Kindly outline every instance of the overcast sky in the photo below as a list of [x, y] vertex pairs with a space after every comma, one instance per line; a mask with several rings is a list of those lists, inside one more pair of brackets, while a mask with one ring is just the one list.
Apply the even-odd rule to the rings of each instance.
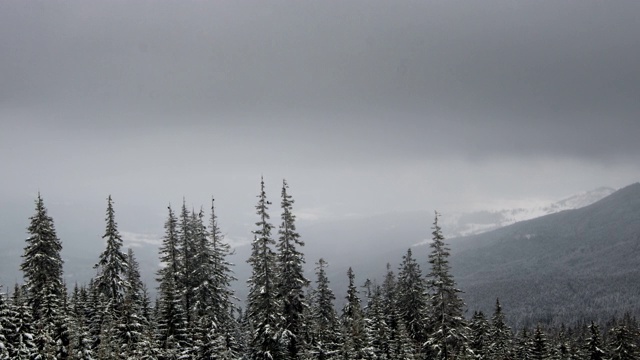
[[[309, 220], [408, 210], [456, 211], [493, 208], [556, 199], [600, 186], [621, 187], [640, 180], [640, 2], [636, 1], [299, 1], [36, 1], [3, 0], [0, 6], [0, 204], [23, 204], [29, 217], [38, 189], [57, 221], [55, 210], [69, 223], [94, 220], [101, 225], [108, 193], [113, 195], [122, 229], [131, 232], [161, 233], [167, 203], [208, 206], [209, 196], [216, 196], [222, 226], [255, 222], [253, 214], [261, 174], [265, 177], [269, 197], [277, 204], [282, 177], [289, 181], [299, 218]], [[26, 216], [14, 224], [5, 219], [4, 226], [27, 227]]]

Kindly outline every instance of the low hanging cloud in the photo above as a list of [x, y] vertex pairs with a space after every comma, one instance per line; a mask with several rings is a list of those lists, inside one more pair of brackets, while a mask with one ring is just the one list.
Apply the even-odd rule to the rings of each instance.
[[121, 231], [120, 233], [123, 240], [124, 246], [135, 247], [143, 247], [151, 245], [151, 246], [158, 247], [162, 242], [162, 237], [156, 234], [143, 233], [139, 233], [128, 231]]
[[170, 134], [177, 138], [185, 128], [193, 135], [202, 132], [246, 139], [243, 144], [261, 144], [267, 135], [277, 149], [283, 141], [299, 149], [309, 145], [319, 151], [303, 150], [306, 156], [359, 159], [357, 147], [371, 156], [397, 158], [424, 154], [490, 157], [497, 154], [565, 156], [604, 160], [640, 156], [636, 134], [640, 133], [639, 107], [640, 77], [636, 64], [640, 54], [639, 2], [625, 1], [605, 4], [592, 0], [569, 4], [552, 1], [414, 2], [364, 1], [336, 2], [306, 2], [276, 1], [272, 3], [227, 1], [176, 3], [168, 0], [136, 3], [71, 1], [63, 3], [7, 1], [0, 4], [0, 47], [4, 49], [0, 72], [4, 78], [0, 84], [1, 118], [16, 114], [29, 122], [82, 135], [88, 131], [116, 137]]

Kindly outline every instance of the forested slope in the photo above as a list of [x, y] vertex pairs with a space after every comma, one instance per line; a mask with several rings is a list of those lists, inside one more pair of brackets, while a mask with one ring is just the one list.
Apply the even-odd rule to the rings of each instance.
[[518, 223], [491, 232], [452, 241], [452, 266], [460, 287], [464, 289], [466, 302], [471, 308], [490, 309], [498, 293], [509, 309], [510, 320], [520, 325], [529, 324], [539, 320], [555, 322], [571, 322], [585, 317], [603, 319], [629, 311], [637, 314], [640, 310], [640, 185], [636, 183], [620, 190], [600, 201], [584, 208], [566, 211]]

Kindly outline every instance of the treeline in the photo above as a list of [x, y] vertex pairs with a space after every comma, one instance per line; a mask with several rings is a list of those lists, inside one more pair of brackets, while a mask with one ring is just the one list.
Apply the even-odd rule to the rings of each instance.
[[436, 215], [432, 228], [432, 240], [428, 257], [429, 269], [423, 272], [410, 248], [403, 257], [397, 273], [387, 264], [387, 274], [381, 281], [367, 280], [363, 286], [356, 285], [353, 270], [347, 272], [349, 283], [344, 307], [338, 312], [334, 306], [335, 297], [327, 277], [328, 263], [323, 259], [317, 260], [313, 282], [304, 276], [304, 243], [296, 230], [293, 200], [285, 180], [282, 185], [279, 226], [272, 225], [264, 184], [262, 180], [256, 208], [257, 219], [249, 262], [252, 267], [245, 312], [237, 306], [231, 284], [235, 279], [228, 258], [231, 250], [221, 234], [212, 200], [210, 213], [188, 211], [184, 201], [178, 214], [169, 206], [159, 259], [164, 266], [157, 272], [158, 296], [153, 302], [141, 278], [133, 250], [123, 251], [112, 199], [108, 197], [104, 238], [107, 245], [95, 264], [95, 276], [88, 284], [76, 285], [69, 293], [63, 280], [62, 244], [40, 195], [36, 199], [35, 213], [31, 218], [21, 267], [25, 281], [0, 298], [0, 359], [387, 359], [638, 359], [638, 322], [629, 315], [605, 324], [586, 323], [557, 328], [509, 329], [498, 300], [490, 318], [477, 311], [470, 319], [464, 316], [464, 304], [449, 269], [449, 252]]

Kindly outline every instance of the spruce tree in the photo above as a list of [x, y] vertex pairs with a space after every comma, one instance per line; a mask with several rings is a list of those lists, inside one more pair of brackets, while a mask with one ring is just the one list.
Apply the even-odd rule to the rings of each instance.
[[382, 302], [383, 310], [386, 315], [386, 321], [391, 331], [394, 332], [397, 330], [397, 325], [399, 321], [399, 318], [397, 310], [397, 283], [395, 275], [389, 263], [387, 263], [386, 268], [387, 271], [381, 288], [382, 294]]
[[91, 336], [89, 330], [89, 324], [88, 295], [85, 287], [80, 287], [76, 284], [73, 291], [70, 302], [71, 324], [71, 354], [73, 359], [84, 360], [90, 360], [94, 359], [93, 354]]
[[192, 219], [192, 228], [194, 244], [194, 258], [191, 259], [193, 263], [192, 284], [194, 285], [193, 292], [193, 303], [192, 310], [193, 316], [197, 319], [201, 317], [210, 315], [213, 305], [213, 298], [218, 290], [213, 287], [213, 255], [208, 232], [204, 223], [204, 211], [201, 209], [197, 216]]
[[165, 266], [158, 271], [158, 285], [159, 296], [156, 308], [158, 314], [156, 318], [158, 329], [157, 339], [163, 359], [177, 359], [186, 345], [187, 335], [186, 315], [178, 285], [181, 278], [182, 267], [180, 265], [180, 257], [178, 245], [177, 218], [169, 205], [167, 219], [164, 226], [165, 232], [160, 250], [160, 260]]
[[238, 344], [239, 353], [243, 355], [245, 360], [249, 357], [250, 351], [250, 342], [253, 336], [253, 329], [247, 313], [242, 307], [238, 307], [237, 310], [236, 323], [238, 326], [235, 333]]
[[572, 351], [564, 323], [562, 323], [559, 331], [556, 337], [553, 358], [555, 360], [572, 360]]
[[414, 345], [405, 328], [404, 323], [400, 321], [398, 322], [397, 335], [397, 341], [393, 344], [395, 344], [395, 351], [393, 352], [394, 356], [392, 359], [399, 360], [409, 360], [420, 359], [420, 352], [416, 350]]
[[354, 359], [367, 359], [371, 355], [368, 350], [368, 340], [364, 315], [362, 309], [358, 291], [355, 285], [355, 276], [353, 271], [350, 266], [347, 273], [349, 282], [346, 299], [346, 303], [343, 308], [341, 316], [342, 342], [341, 358], [345, 360]]
[[612, 360], [634, 360], [640, 358], [637, 349], [637, 345], [633, 342], [637, 341], [625, 325], [617, 325], [610, 330], [610, 335], [609, 348], [611, 353], [610, 358]]
[[32, 307], [27, 304], [20, 287], [16, 284], [12, 295], [10, 307], [9, 323], [13, 325], [8, 339], [10, 359], [32, 359], [38, 356], [38, 350], [34, 341], [33, 320], [31, 312]]
[[57, 345], [65, 343], [64, 312], [62, 306], [65, 295], [62, 277], [63, 269], [63, 263], [60, 253], [62, 249], [62, 245], [56, 234], [53, 220], [47, 213], [42, 198], [39, 193], [36, 202], [36, 212], [30, 219], [30, 224], [28, 228], [29, 236], [26, 240], [27, 245], [24, 250], [23, 261], [21, 265], [25, 280], [24, 291], [26, 295], [26, 303], [30, 308], [34, 320], [33, 329], [35, 336], [34, 340], [37, 346], [39, 355], [42, 359], [52, 359], [60, 352], [64, 357], [64, 352], [59, 351]]
[[[39, 193], [36, 202], [36, 212], [30, 219], [30, 224], [28, 228], [29, 236], [26, 241], [27, 245], [24, 250], [23, 261], [21, 265], [25, 280], [25, 290], [27, 294], [27, 304], [31, 306], [33, 315], [39, 318], [44, 318], [45, 308], [48, 304], [43, 304], [50, 293], [61, 302], [64, 291], [62, 276], [63, 270], [63, 263], [60, 253], [63, 247], [55, 232], [53, 220], [47, 213], [42, 198]], [[49, 322], [49, 319], [42, 319]]]
[[160, 359], [161, 355], [159, 347], [157, 345], [157, 334], [156, 309], [151, 306], [151, 302], [146, 285], [143, 283], [141, 290], [141, 299], [140, 318], [143, 325], [142, 341], [139, 345], [139, 360], [156, 360]]
[[438, 223], [439, 215], [436, 211], [433, 227], [433, 240], [430, 244], [432, 251], [428, 258], [431, 268], [428, 285], [430, 291], [431, 309], [431, 315], [429, 319], [431, 330], [427, 345], [435, 354], [438, 359], [452, 359], [463, 355], [462, 350], [466, 348], [466, 335], [468, 331], [463, 314], [464, 303], [459, 296], [460, 290], [456, 288], [453, 277], [450, 273], [450, 268], [448, 260], [449, 250], [445, 244], [441, 229]]
[[540, 324], [535, 329], [532, 342], [531, 355], [531, 359], [536, 360], [544, 360], [549, 358], [549, 351], [546, 336], [540, 327]]
[[93, 279], [90, 279], [86, 292], [87, 292], [87, 299], [85, 309], [85, 316], [89, 333], [90, 345], [90, 349], [96, 350], [100, 342], [100, 334], [103, 321], [104, 313], [101, 308], [100, 295], [97, 289], [94, 285]]
[[13, 325], [10, 321], [12, 317], [9, 308], [8, 301], [5, 296], [2, 292], [2, 287], [0, 284], [0, 360], [10, 360], [10, 345], [9, 340], [11, 337]]
[[589, 328], [590, 324], [583, 320], [574, 326], [574, 333], [571, 339], [570, 345], [572, 354], [572, 360], [577, 359], [589, 359], [588, 350], [588, 338], [592, 335]]
[[194, 287], [194, 313], [197, 320], [194, 325], [197, 353], [198, 358], [211, 358], [215, 353], [218, 359], [228, 359], [235, 356], [237, 349], [237, 343], [233, 334], [234, 320], [230, 314], [233, 309], [231, 283], [234, 278], [232, 274], [231, 265], [226, 258], [230, 251], [229, 245], [225, 243], [217, 222], [213, 200], [212, 199], [210, 227], [208, 232], [204, 227], [202, 210], [199, 215], [199, 220], [194, 228], [194, 235], [197, 247], [197, 255], [195, 259]]
[[107, 200], [106, 221], [106, 229], [102, 238], [106, 240], [106, 248], [99, 256], [98, 263], [93, 267], [97, 270], [97, 274], [93, 280], [92, 299], [93, 312], [91, 332], [94, 338], [94, 352], [97, 357], [117, 357], [119, 353], [118, 344], [112, 340], [117, 337], [117, 330], [123, 319], [123, 308], [126, 294], [130, 287], [129, 283], [126, 278], [129, 267], [126, 256], [122, 250], [123, 241], [118, 230], [112, 198], [109, 194]]
[[373, 354], [375, 359], [389, 359], [393, 357], [391, 343], [391, 337], [389, 325], [387, 323], [387, 318], [384, 307], [384, 302], [381, 288], [377, 283], [373, 282], [370, 286], [370, 290], [368, 293], [368, 302], [365, 311], [365, 320], [368, 342], [368, 351]]
[[486, 317], [482, 311], [475, 311], [469, 323], [470, 332], [469, 346], [475, 355], [475, 358], [479, 360], [490, 359], [495, 359], [489, 355], [489, 350], [491, 339], [491, 332], [489, 323], [486, 318]]
[[297, 359], [304, 353], [306, 345], [303, 333], [305, 325], [303, 315], [308, 304], [305, 298], [305, 289], [310, 282], [303, 275], [304, 255], [298, 248], [305, 245], [296, 230], [295, 219], [292, 209], [294, 201], [291, 195], [287, 193], [288, 187], [287, 180], [283, 180], [281, 195], [281, 224], [279, 228], [279, 239], [277, 245], [278, 252], [277, 263], [278, 272], [277, 281], [277, 295], [281, 302], [281, 318], [283, 322], [279, 326], [282, 330], [281, 339], [284, 349], [283, 359]]
[[106, 249], [100, 254], [98, 263], [94, 266], [98, 271], [94, 281], [94, 285], [108, 308], [119, 311], [124, 300], [124, 296], [130, 285], [125, 278], [129, 267], [127, 261], [126, 256], [122, 251], [122, 247], [123, 241], [118, 230], [111, 196], [109, 194], [106, 215], [106, 227], [105, 234], [101, 237], [106, 240]]
[[190, 311], [193, 307], [194, 297], [194, 290], [196, 286], [194, 275], [196, 266], [195, 259], [197, 255], [195, 232], [198, 220], [197, 216], [193, 210], [190, 214], [186, 206], [184, 198], [180, 214], [178, 226], [178, 231], [180, 262], [182, 268], [179, 274], [178, 282], [176, 283], [178, 291], [182, 295], [183, 306], [185, 310], [187, 328], [191, 328], [192, 322], [192, 312]]
[[398, 314], [410, 338], [413, 342], [416, 349], [421, 349], [423, 345], [427, 340], [425, 316], [427, 316], [428, 303], [428, 299], [426, 295], [426, 283], [424, 279], [419, 265], [413, 257], [411, 247], [404, 256], [399, 269], [396, 294], [397, 298], [397, 308]]
[[212, 271], [211, 260], [212, 256], [209, 244], [209, 239], [206, 227], [204, 223], [204, 213], [202, 209], [198, 213], [192, 212], [190, 222], [190, 226], [193, 257], [189, 260], [191, 269], [187, 276], [189, 285], [185, 292], [189, 292], [190, 301], [188, 301], [191, 305], [186, 309], [192, 321], [188, 325], [189, 348], [184, 351], [183, 356], [188, 357], [193, 357], [200, 352], [208, 353], [210, 348], [209, 329], [216, 326], [211, 316], [212, 302], [212, 295], [217, 291], [211, 287]]
[[213, 294], [212, 307], [212, 317], [216, 323], [216, 333], [217, 343], [221, 344], [222, 348], [221, 353], [225, 353], [228, 359], [237, 356], [239, 348], [238, 340], [236, 335], [237, 325], [236, 320], [233, 316], [236, 307], [233, 302], [235, 298], [234, 291], [231, 286], [232, 281], [237, 280], [233, 274], [232, 265], [227, 258], [231, 253], [231, 247], [225, 240], [218, 224], [213, 198], [212, 198], [209, 231], [212, 260], [212, 287], [216, 290]]
[[125, 279], [130, 286], [126, 290], [122, 310], [122, 319], [118, 323], [115, 333], [116, 337], [110, 341], [119, 344], [119, 353], [121, 357], [126, 359], [133, 358], [140, 358], [143, 353], [144, 343], [151, 339], [145, 339], [145, 328], [147, 324], [141, 313], [142, 307], [142, 289], [143, 285], [140, 277], [139, 266], [132, 249], [128, 249], [127, 256], [127, 261], [128, 267]]
[[335, 296], [330, 287], [329, 280], [326, 273], [327, 263], [322, 257], [316, 264], [316, 289], [312, 292], [310, 318], [311, 316], [311, 341], [309, 353], [313, 359], [326, 360], [335, 358], [338, 349], [339, 335], [339, 324], [336, 312], [334, 306]]
[[490, 358], [498, 360], [505, 359], [509, 359], [510, 357], [512, 337], [511, 329], [507, 326], [499, 299], [496, 299], [496, 303], [494, 312], [492, 319], [490, 332], [491, 342], [489, 346], [489, 350]]
[[398, 283], [389, 263], [386, 264], [387, 272], [381, 288], [382, 294], [382, 310], [387, 327], [388, 335], [389, 359], [408, 359], [415, 357], [415, 347], [406, 330], [403, 319], [401, 318], [398, 306]]
[[528, 360], [532, 359], [532, 343], [530, 333], [525, 326], [520, 333], [517, 339], [517, 344], [515, 348], [515, 355], [516, 359], [523, 360]]
[[157, 272], [160, 291], [162, 291], [162, 285], [167, 277], [173, 277], [174, 284], [180, 281], [181, 269], [177, 227], [177, 218], [169, 205], [168, 210], [168, 217], [164, 225], [165, 232], [160, 249], [160, 260], [164, 266]]
[[94, 350], [95, 355], [99, 359], [117, 359], [121, 358], [120, 342], [118, 338], [118, 327], [121, 316], [111, 309], [109, 305], [105, 307], [101, 307], [102, 311], [100, 331], [98, 336], [99, 338], [99, 342]]
[[183, 307], [182, 297], [179, 294], [173, 277], [168, 277], [163, 285], [163, 289], [160, 294], [161, 297], [158, 324], [158, 341], [161, 354], [163, 359], [179, 359], [187, 346], [187, 331], [185, 311]]
[[153, 310], [154, 310], [151, 305], [151, 301], [149, 293], [146, 284], [142, 282], [141, 291], [141, 314], [145, 322], [149, 326], [153, 326], [154, 317]]
[[589, 360], [602, 360], [606, 358], [606, 353], [603, 347], [599, 327], [592, 321], [589, 327], [589, 337], [585, 346], [585, 354]]
[[280, 359], [279, 336], [281, 331], [278, 327], [282, 322], [280, 313], [281, 309], [280, 300], [277, 296], [276, 279], [273, 277], [277, 274], [276, 265], [276, 256], [272, 248], [275, 243], [271, 236], [273, 226], [269, 221], [268, 207], [271, 203], [267, 199], [264, 187], [264, 180], [262, 179], [256, 210], [259, 220], [256, 224], [258, 228], [253, 233], [252, 252], [248, 262], [252, 268], [252, 275], [248, 281], [249, 287], [249, 292], [247, 300], [247, 314], [251, 331], [251, 337], [249, 341], [249, 356], [250, 360]]
[[61, 311], [58, 315], [54, 317], [53, 327], [53, 331], [55, 342], [55, 360], [62, 360], [70, 358], [71, 353], [71, 339], [72, 337], [70, 325], [72, 319], [69, 308], [66, 286], [63, 285], [64, 291], [64, 295], [62, 299]]

